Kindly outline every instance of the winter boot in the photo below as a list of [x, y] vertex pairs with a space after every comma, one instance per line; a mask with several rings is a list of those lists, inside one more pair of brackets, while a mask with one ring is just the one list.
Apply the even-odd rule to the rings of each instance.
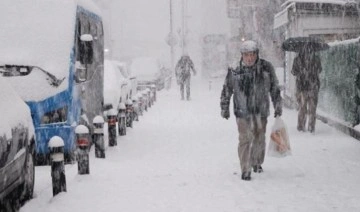
[[300, 132], [305, 132], [305, 131], [304, 127], [300, 126], [297, 126], [297, 130]]
[[251, 172], [243, 172], [241, 178], [242, 180], [249, 181], [251, 180]]
[[259, 173], [263, 172], [263, 167], [262, 169], [261, 165], [256, 165], [252, 167], [254, 168], [253, 169], [255, 173]]

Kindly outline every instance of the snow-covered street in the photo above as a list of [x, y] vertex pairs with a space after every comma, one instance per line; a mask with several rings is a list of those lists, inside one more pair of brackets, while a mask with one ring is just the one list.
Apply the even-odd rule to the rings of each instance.
[[[292, 157], [280, 158], [265, 157], [264, 172], [260, 174], [252, 173], [252, 181], [241, 181], [239, 160], [237, 155], [238, 135], [234, 116], [232, 112], [229, 120], [222, 119], [220, 115], [220, 95], [223, 78], [215, 79], [211, 84], [197, 76], [192, 78], [191, 101], [181, 101], [178, 87], [174, 82], [170, 91], [164, 90], [160, 91], [156, 102], [128, 131], [126, 136], [118, 137], [118, 146], [106, 148], [106, 159], [95, 158], [94, 147], [90, 153], [90, 175], [77, 175], [77, 164], [66, 165], [67, 192], [61, 193], [55, 197], [52, 196], [50, 166], [37, 166], [34, 198], [25, 204], [19, 211], [24, 212], [116, 211], [127, 212], [239, 212], [266, 212], [313, 211], [319, 212], [340, 211], [353, 212], [360, 211], [360, 185], [358, 181], [360, 174], [360, 142], [318, 121], [315, 134], [301, 133], [296, 130], [297, 112], [284, 108], [283, 118], [289, 130], [292, 149]], [[272, 123], [274, 119], [272, 115], [268, 118], [267, 137], [268, 143]]]

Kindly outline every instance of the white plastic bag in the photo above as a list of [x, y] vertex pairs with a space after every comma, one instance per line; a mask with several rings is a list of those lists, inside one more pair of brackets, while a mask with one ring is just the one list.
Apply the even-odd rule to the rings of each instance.
[[270, 135], [270, 141], [268, 147], [268, 155], [274, 157], [284, 157], [290, 155], [291, 155], [291, 150], [289, 137], [287, 131], [287, 129], [283, 120], [279, 117], [277, 117], [272, 128], [272, 131]]

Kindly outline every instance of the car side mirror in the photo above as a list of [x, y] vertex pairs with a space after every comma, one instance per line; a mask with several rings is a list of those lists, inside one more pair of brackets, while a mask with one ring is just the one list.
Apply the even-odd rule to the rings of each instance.
[[87, 70], [85, 66], [81, 64], [81, 62], [80, 61], [76, 61], [75, 66], [75, 81], [79, 83], [80, 82], [85, 82], [87, 79]]
[[109, 110], [113, 108], [112, 104], [107, 104], [103, 105], [103, 111]]
[[90, 34], [84, 34], [80, 36], [80, 50], [79, 48], [80, 54], [80, 62], [83, 64], [92, 64], [93, 62], [93, 36]]

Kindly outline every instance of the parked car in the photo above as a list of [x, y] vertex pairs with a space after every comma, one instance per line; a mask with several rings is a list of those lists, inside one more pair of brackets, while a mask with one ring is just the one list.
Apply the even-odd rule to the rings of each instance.
[[121, 73], [117, 70], [112, 61], [108, 60], [105, 60], [104, 63], [104, 106], [105, 110], [114, 109], [118, 109], [118, 107], [122, 99], [126, 99], [126, 91], [124, 91], [124, 87], [128, 85], [126, 81], [122, 81]]
[[7, 71], [2, 75], [7, 77], [6, 81], [13, 87], [30, 108], [36, 135], [36, 165], [50, 164], [50, 154], [47, 142], [54, 136], [60, 136], [64, 142], [65, 163], [71, 163], [75, 161], [76, 142], [75, 129], [78, 124], [86, 124], [91, 132], [93, 131], [92, 119], [103, 112], [103, 88], [104, 36], [101, 12], [92, 1], [69, 0], [65, 1], [43, 0], [30, 1], [16, 0], [1, 0], [0, 24], [1, 28], [0, 57], [0, 65]]
[[20, 203], [32, 198], [34, 189], [35, 171], [35, 139], [34, 128], [29, 107], [18, 95], [2, 76], [0, 79], [0, 109], [1, 113], [0, 132], [0, 208], [5, 208], [5, 211], [12, 210], [7, 207], [14, 207], [14, 201], [20, 201]]
[[113, 63], [117, 68], [120, 72], [122, 76], [127, 82], [128, 84], [127, 89], [127, 93], [129, 97], [128, 99], [132, 99], [132, 97], [136, 95], [137, 91], [137, 80], [136, 76], [131, 75], [130, 70], [129, 72], [128, 65], [124, 62], [115, 61], [114, 59]]
[[131, 74], [132, 76], [136, 76], [137, 80], [138, 86], [142, 87], [140, 86], [146, 87], [152, 85], [150, 84], [155, 84], [158, 91], [165, 87], [165, 80], [167, 77], [167, 75], [163, 65], [161, 63], [157, 58], [147, 57], [137, 57], [139, 58], [135, 58], [131, 61], [130, 68]]

